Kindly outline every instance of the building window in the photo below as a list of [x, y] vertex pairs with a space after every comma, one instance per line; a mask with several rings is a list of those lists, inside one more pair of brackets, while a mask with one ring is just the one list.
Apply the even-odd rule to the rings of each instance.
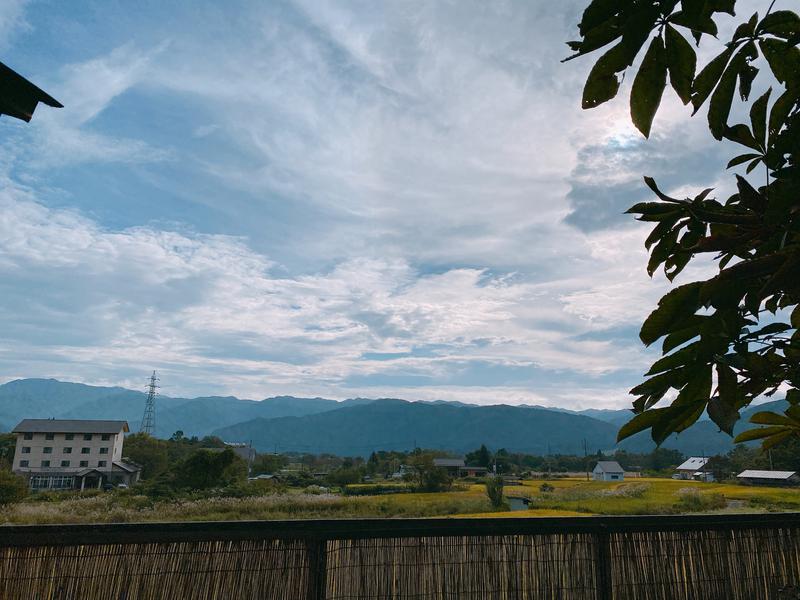
[[107, 466], [107, 461], [103, 460], [99, 461], [98, 462], [98, 467], [102, 468]]
[[83, 460], [79, 462], [80, 467], [86, 468], [84, 467], [88, 467], [88, 462], [89, 461]]
[[50, 461], [48, 460], [45, 460], [41, 461], [41, 467], [44, 468], [49, 468], [50, 466]]
[[61, 463], [61, 467], [69, 467], [70, 465], [70, 461], [68, 460], [62, 460]]
[[104, 441], [108, 441], [111, 439], [111, 435], [109, 434], [102, 434], [101, 438], [103, 442]]
[[65, 434], [65, 439], [68, 440], [73, 440], [74, 438], [74, 434], [72, 433], [69, 433]]
[[29, 467], [29, 461], [27, 460], [21, 460], [19, 466], [22, 468]]
[[31, 447], [22, 447], [22, 453], [25, 454], [30, 454], [31, 450]]
[[101, 447], [99, 451], [100, 454], [108, 454], [109, 448], [107, 447]]
[[84, 434], [83, 437], [84, 440], [88, 441], [92, 440], [92, 434]]
[[45, 439], [48, 440], [53, 440], [54, 438], [54, 433], [50, 432], [45, 434]]
[[64, 447], [63, 449], [63, 453], [66, 454], [71, 454], [72, 452], [72, 447]]
[[51, 454], [52, 452], [52, 447], [44, 447], [43, 449], [43, 453], [46, 454]]
[[27, 432], [23, 434], [23, 439], [26, 440], [32, 440], [33, 438], [33, 433], [29, 432]]
[[88, 447], [82, 447], [81, 449], [81, 453], [84, 454], [89, 454], [90, 452], [90, 448]]

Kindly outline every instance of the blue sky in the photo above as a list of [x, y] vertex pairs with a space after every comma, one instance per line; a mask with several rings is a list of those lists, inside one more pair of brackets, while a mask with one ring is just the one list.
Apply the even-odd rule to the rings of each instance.
[[[651, 174], [676, 194], [713, 186], [725, 198], [732, 178], [721, 172], [732, 150], [710, 140], [703, 117], [687, 120], [688, 112], [668, 91], [649, 142], [642, 141], [628, 121], [626, 85], [619, 100], [592, 111], [580, 111], [580, 91], [591, 61], [562, 63], [584, 2], [469, 1], [335, 2], [312, 0], [257, 2], [73, 2], [6, 0], [0, 5], [0, 59], [41, 86], [65, 105], [60, 111], [41, 106], [30, 124], [0, 118], [0, 378], [49, 377], [139, 388], [156, 368], [168, 395], [233, 394], [254, 399], [278, 394], [375, 397], [588, 407], [622, 407], [653, 356], [638, 343], [638, 326], [667, 287], [664, 276], [646, 277], [645, 228], [621, 213], [631, 204], [649, 197], [640, 176]], [[700, 264], [681, 275], [684, 281], [708, 271]]]

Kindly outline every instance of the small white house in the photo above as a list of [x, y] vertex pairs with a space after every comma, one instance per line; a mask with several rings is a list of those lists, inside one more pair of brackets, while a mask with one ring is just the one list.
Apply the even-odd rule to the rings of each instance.
[[593, 478], [597, 481], [617, 481], [624, 480], [624, 471], [617, 461], [598, 461], [598, 462], [593, 471]]
[[705, 468], [710, 459], [705, 457], [691, 457], [676, 468], [676, 472], [673, 476], [673, 479], [713, 481], [713, 476], [705, 471]]

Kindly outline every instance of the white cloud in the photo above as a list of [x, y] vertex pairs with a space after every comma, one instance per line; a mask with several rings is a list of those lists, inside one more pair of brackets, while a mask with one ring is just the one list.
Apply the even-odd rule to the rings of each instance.
[[[134, 31], [111, 40], [88, 59], [63, 67], [54, 94], [67, 108], [39, 113], [29, 129], [6, 146], [25, 189], [9, 180], [0, 195], [0, 272], [6, 279], [7, 300], [0, 314], [5, 338], [17, 351], [0, 353], [4, 374], [65, 376], [99, 382], [134, 380], [133, 371], [158, 367], [186, 393], [373, 395], [581, 405], [619, 405], [649, 358], [632, 333], [668, 286], [661, 276], [650, 281], [645, 272], [644, 228], [620, 219], [620, 207], [609, 201], [603, 222], [590, 213], [577, 229], [564, 219], [582, 206], [567, 193], [580, 184], [589, 207], [602, 204], [594, 188], [624, 186], [629, 196], [649, 195], [640, 182], [643, 159], [659, 161], [681, 187], [683, 164], [661, 160], [687, 148], [703, 154], [702, 118], [678, 131], [686, 109], [667, 100], [648, 153], [637, 147], [624, 96], [592, 112], [579, 110], [580, 89], [592, 59], [559, 65], [583, 2], [546, 3], [406, 2], [400, 4], [299, 2], [245, 6], [235, 19], [210, 18], [218, 9], [197, 2], [181, 30], [150, 22], [150, 46]], [[70, 210], [46, 206], [49, 170], [86, 164], [136, 190], [108, 211], [120, 219], [104, 223], [102, 190], [88, 200], [80, 183], [67, 184]], [[139, 93], [135, 110], [122, 100], [130, 92]], [[486, 370], [497, 385], [475, 384]], [[173, 164], [154, 177], [153, 161]], [[150, 112], [178, 117], [150, 123]], [[164, 149], [165, 122], [175, 143]], [[681, 144], [668, 144], [677, 130]], [[157, 38], [167, 30], [169, 45]]]
[[4, 0], [0, 5], [0, 49], [6, 49], [13, 37], [20, 31], [24, 31], [30, 29], [30, 25], [25, 18], [25, 10], [30, 0]]

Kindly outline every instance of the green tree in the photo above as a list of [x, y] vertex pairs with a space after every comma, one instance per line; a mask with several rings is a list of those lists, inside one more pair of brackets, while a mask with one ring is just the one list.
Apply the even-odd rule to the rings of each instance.
[[11, 469], [16, 447], [16, 434], [10, 433], [0, 433], [0, 469]]
[[[645, 244], [650, 251], [649, 274], [662, 267], [670, 282], [696, 258], [712, 252], [719, 271], [712, 277], [679, 285], [666, 294], [641, 327], [640, 338], [648, 346], [660, 340], [663, 357], [652, 365], [645, 381], [631, 390], [635, 417], [619, 431], [620, 440], [648, 428], [657, 444], [692, 425], [706, 411], [720, 429], [732, 435], [741, 410], [758, 397], [786, 387], [789, 406], [784, 415], [758, 411], [750, 422], [767, 426], [740, 433], [736, 441], [763, 439], [765, 449], [800, 431], [800, 199], [800, 16], [789, 10], [772, 11], [773, 1], [763, 16], [757, 13], [737, 26], [731, 38], [708, 64], [698, 71], [696, 52], [687, 37], [714, 42], [719, 29], [714, 19], [720, 12], [734, 15], [735, 0], [592, 0], [579, 23], [580, 40], [567, 42], [577, 58], [610, 45], [592, 67], [583, 92], [583, 108], [592, 108], [617, 96], [621, 78], [647, 45], [630, 93], [630, 113], [634, 124], [647, 138], [668, 81], [683, 104], [691, 104], [694, 114], [708, 103], [707, 120], [711, 136], [740, 144], [746, 150], [729, 161], [728, 169], [746, 164], [746, 175], [761, 167], [760, 185], [736, 174], [737, 192], [722, 202], [711, 196], [711, 187], [685, 200], [664, 194], [650, 176], [644, 180], [657, 199], [632, 206], [628, 212], [655, 226]], [[732, 106], [738, 90], [739, 99], [749, 107], [748, 123], [731, 123]], [[754, 83], [762, 70], [777, 84], [751, 100]], [[675, 395], [667, 406], [660, 402]]]
[[142, 479], [152, 479], [166, 472], [170, 464], [166, 442], [153, 437], [146, 433], [135, 433], [130, 435], [125, 439], [124, 448], [125, 457], [142, 467]]
[[489, 477], [486, 481], [485, 487], [487, 495], [493, 508], [500, 508], [504, 506], [504, 483], [502, 477], [497, 476], [493, 477]]
[[252, 466], [252, 472], [254, 475], [263, 474], [271, 474], [275, 473], [281, 469], [287, 464], [287, 460], [285, 456], [276, 454], [258, 454], [254, 460]]
[[466, 454], [465, 458], [468, 465], [473, 466], [479, 466], [488, 468], [491, 462], [492, 456], [486, 446], [482, 444], [478, 450]]
[[229, 448], [219, 451], [201, 448], [194, 451], [174, 468], [174, 480], [178, 487], [193, 489], [203, 489], [223, 487], [245, 480], [247, 475], [247, 464]]
[[0, 506], [15, 503], [24, 499], [28, 493], [28, 488], [24, 478], [6, 470], [0, 470]]
[[409, 459], [409, 466], [411, 467], [416, 488], [420, 491], [429, 492], [441, 491], [450, 488], [452, 482], [445, 469], [434, 466], [432, 454], [418, 451], [412, 454]]

